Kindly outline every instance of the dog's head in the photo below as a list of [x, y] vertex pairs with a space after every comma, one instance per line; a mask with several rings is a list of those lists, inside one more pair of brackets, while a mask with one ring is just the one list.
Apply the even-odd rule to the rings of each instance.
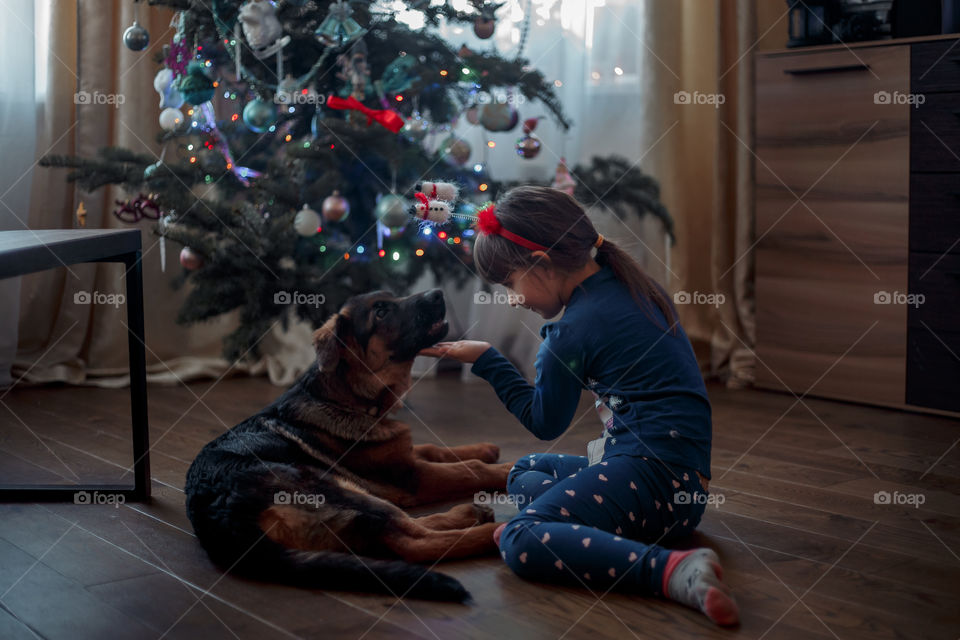
[[317, 366], [321, 373], [338, 372], [344, 376], [356, 396], [370, 400], [379, 400], [387, 390], [395, 396], [401, 395], [409, 385], [412, 362], [419, 351], [434, 344], [445, 337], [449, 327], [445, 319], [445, 305], [442, 290], [435, 289], [406, 297], [397, 297], [388, 291], [378, 291], [350, 298], [338, 313], [328, 319], [314, 334], [314, 344], [317, 356]]

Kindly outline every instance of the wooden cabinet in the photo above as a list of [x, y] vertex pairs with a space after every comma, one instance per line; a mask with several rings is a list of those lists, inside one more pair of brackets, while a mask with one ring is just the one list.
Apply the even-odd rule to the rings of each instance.
[[[953, 280], [914, 278], [916, 243], [949, 253], [951, 232], [957, 240], [959, 216], [944, 220], [943, 199], [960, 214], [960, 184], [943, 172], [960, 171], [960, 101], [960, 63], [945, 71], [932, 59], [937, 52], [925, 50], [915, 57], [913, 49], [930, 43], [882, 44], [767, 53], [756, 57], [756, 218], [757, 386], [890, 406], [913, 404], [931, 407], [931, 394], [908, 394], [928, 373], [956, 371], [931, 351], [930, 340], [912, 332], [913, 320], [942, 315], [945, 307], [957, 308], [960, 292], [950, 301], [944, 297]], [[911, 293], [930, 292], [929, 307], [915, 315], [909, 304]], [[946, 87], [918, 107], [914, 88]], [[960, 376], [941, 381], [960, 395]], [[935, 150], [928, 127], [947, 143]], [[929, 61], [927, 73], [916, 73], [920, 60]], [[940, 41], [935, 46], [947, 48], [954, 41]], [[933, 269], [938, 274], [948, 266], [942, 262]]]

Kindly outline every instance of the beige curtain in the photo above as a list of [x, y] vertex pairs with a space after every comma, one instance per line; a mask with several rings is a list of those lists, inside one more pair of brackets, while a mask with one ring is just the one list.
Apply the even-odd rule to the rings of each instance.
[[[45, 98], [38, 108], [37, 159], [46, 153], [92, 155], [101, 147], [115, 145], [159, 157], [160, 148], [156, 141], [159, 97], [152, 87], [156, 66], [152, 58], [173, 35], [170, 10], [140, 6], [139, 22], [150, 32], [150, 45], [144, 52], [132, 52], [122, 44], [121, 34], [134, 20], [134, 2], [126, 1], [43, 0], [48, 9], [38, 25], [38, 39], [47, 38]], [[79, 291], [118, 293], [126, 289], [122, 265], [90, 264], [61, 268], [25, 277], [22, 284], [18, 350], [12, 377], [29, 381], [62, 381], [110, 386], [127, 384], [126, 309], [122, 306], [74, 304], [74, 294]], [[170, 381], [242, 371], [267, 372], [276, 383], [285, 384], [309, 364], [309, 334], [272, 332], [260, 344], [269, 355], [252, 366], [232, 367], [221, 358], [221, 338], [236, 322], [229, 317], [188, 328], [174, 323], [185, 292], [174, 292], [169, 283], [180, 268], [177, 260], [180, 247], [168, 242], [166, 274], [160, 271], [160, 245], [151, 230], [152, 220], [137, 224], [142, 231], [148, 377], [152, 381]], [[87, 212], [87, 228], [137, 228], [117, 220], [112, 214], [115, 199], [137, 197], [112, 187], [86, 194], [65, 181], [66, 171], [35, 167], [28, 224], [33, 229], [78, 227], [76, 211], [82, 201]], [[75, 105], [74, 94], [79, 91], [122, 96], [123, 102], [118, 108], [108, 104]]]
[[[663, 200], [675, 218], [678, 243], [672, 251], [670, 290], [724, 296], [723, 304], [680, 304], [678, 311], [705, 373], [737, 387], [753, 381], [754, 360], [751, 349], [754, 342], [753, 261], [751, 252], [753, 211], [752, 188], [753, 56], [758, 34], [756, 2], [748, 0], [648, 0], [647, 30], [645, 36], [648, 98], [644, 100], [640, 118], [648, 145], [653, 145], [645, 168], [661, 182]], [[717, 108], [710, 104], [675, 104], [675, 92], [723, 95], [723, 103]]]

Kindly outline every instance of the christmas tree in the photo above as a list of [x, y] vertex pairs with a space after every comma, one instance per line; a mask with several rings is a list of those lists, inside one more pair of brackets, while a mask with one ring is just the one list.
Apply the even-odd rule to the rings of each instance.
[[[472, 0], [465, 12], [427, 0], [382, 3], [306, 0], [149, 0], [176, 10], [177, 32], [160, 57], [154, 85], [160, 96], [161, 160], [119, 148], [103, 148], [95, 158], [47, 156], [41, 165], [74, 168], [67, 178], [89, 191], [112, 183], [140, 196], [114, 212], [125, 221], [156, 218], [155, 234], [180, 244], [183, 270], [173, 285], [192, 284], [177, 321], [190, 324], [239, 309], [239, 327], [223, 341], [226, 358], [257, 357], [256, 342], [293, 305], [299, 317], [317, 325], [355, 293], [383, 288], [404, 292], [429, 268], [438, 281], [464, 282], [471, 275], [472, 213], [508, 185], [493, 181], [482, 164], [468, 165], [469, 144], [451, 133], [458, 117], [493, 131], [510, 131], [518, 125], [517, 101], [539, 102], [564, 130], [570, 126], [552, 86], [519, 54], [509, 61], [496, 53], [454, 47], [432, 32], [442, 21], [471, 24], [478, 38], [489, 38], [495, 29], [498, 4]], [[592, 166], [575, 170], [580, 186], [561, 164], [555, 183], [589, 202], [600, 194], [619, 216], [628, 209], [661, 217], [672, 235], [672, 222], [658, 199], [657, 183], [622, 159], [594, 159]], [[450, 204], [455, 215], [439, 226], [416, 220], [410, 213], [423, 180], [455, 183], [460, 196]], [[539, 153], [535, 117], [525, 120], [516, 151], [525, 158]], [[149, 36], [136, 24], [123, 35], [128, 48], [145, 49]], [[414, 30], [398, 18], [398, 7], [421, 14], [424, 28]], [[521, 55], [529, 24], [529, 15], [520, 44]]]

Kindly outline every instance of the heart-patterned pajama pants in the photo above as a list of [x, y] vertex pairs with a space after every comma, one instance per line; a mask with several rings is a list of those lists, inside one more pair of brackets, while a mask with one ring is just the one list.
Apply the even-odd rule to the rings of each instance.
[[659, 596], [664, 593], [663, 574], [671, 550], [660, 546], [689, 535], [699, 523], [706, 507], [706, 494], [694, 470], [666, 464], [653, 458], [616, 455], [589, 467], [587, 457], [558, 454], [530, 454], [517, 461], [509, 476], [508, 489], [520, 512], [507, 525], [500, 538], [501, 555], [512, 570], [522, 578], [604, 591], [611, 589]]

